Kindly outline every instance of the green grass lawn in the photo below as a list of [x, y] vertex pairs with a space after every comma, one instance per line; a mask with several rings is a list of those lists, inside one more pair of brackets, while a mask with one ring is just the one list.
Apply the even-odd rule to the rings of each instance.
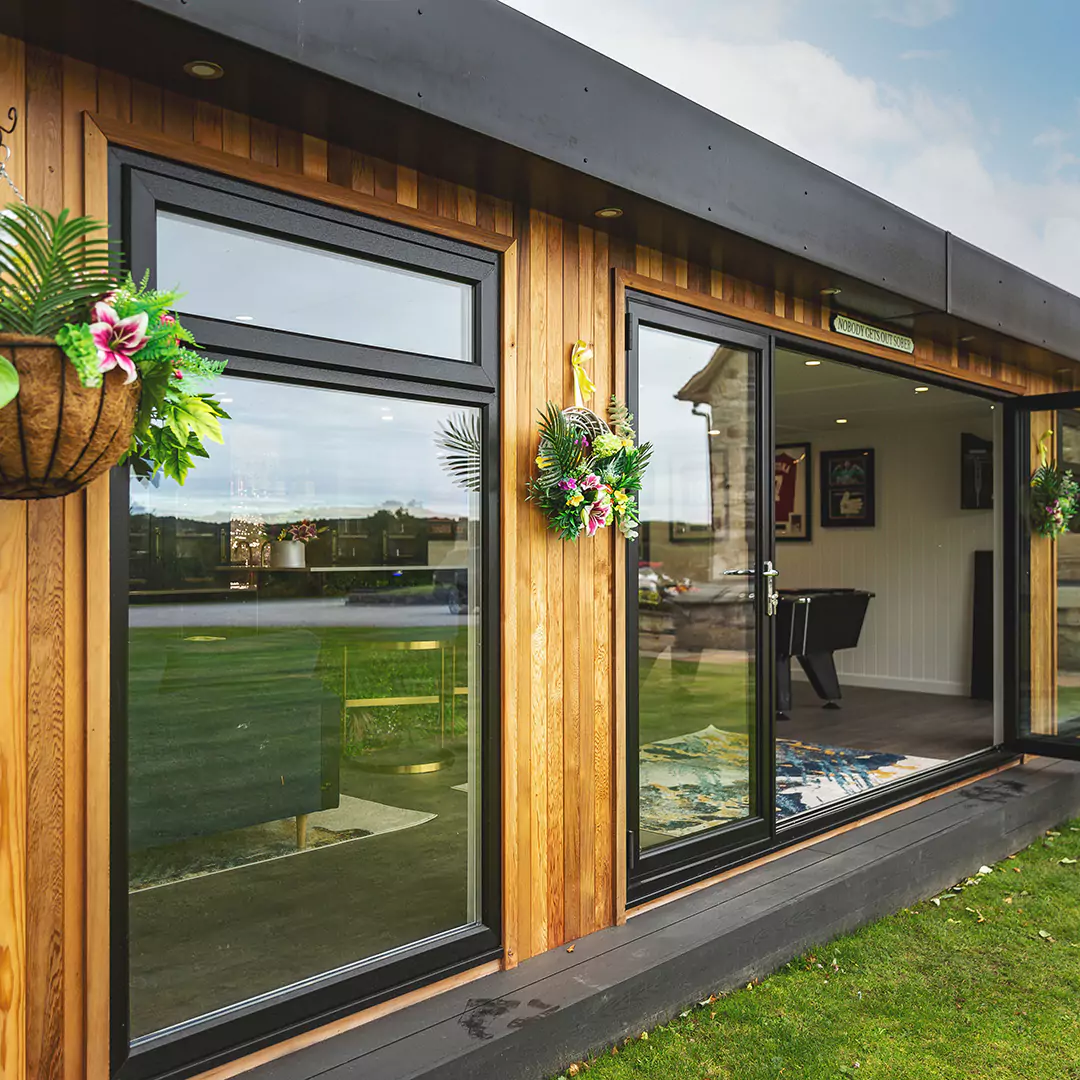
[[646, 1077], [675, 1080], [830, 1080], [855, 1076], [863, 1080], [1074, 1080], [1080, 1079], [1080, 818], [1053, 831], [1025, 851], [944, 894], [814, 950], [758, 984], [695, 1005], [671, 1023], [629, 1041], [591, 1061], [570, 1066], [562, 1076], [587, 1076], [592, 1080], [627, 1080]]

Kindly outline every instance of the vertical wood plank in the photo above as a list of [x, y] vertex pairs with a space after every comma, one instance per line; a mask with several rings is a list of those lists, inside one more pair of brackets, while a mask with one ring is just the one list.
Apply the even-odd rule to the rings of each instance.
[[[611, 610], [613, 540], [609, 535], [594, 547], [595, 602], [593, 609], [594, 633], [593, 737], [594, 741], [593, 778], [596, 883], [595, 887], [596, 925], [601, 926], [611, 925], [614, 886], [613, 847], [613, 815], [611, 773], [613, 765], [612, 740]], [[593, 279], [597, 394], [599, 399], [606, 402], [612, 393], [612, 346], [611, 277], [609, 267], [608, 237], [598, 235]]]
[[[27, 529], [26, 864], [27, 917], [26, 974], [26, 1069], [33, 1080], [62, 1080], [64, 1071], [65, 937], [65, 822], [67, 807], [65, 784], [65, 513], [62, 499], [32, 501], [27, 508]], [[26, 144], [26, 198], [56, 214], [63, 207], [63, 81], [60, 56], [28, 46], [26, 52], [26, 128], [33, 133]]]
[[194, 141], [194, 105], [192, 100], [166, 89], [163, 93], [163, 133], [168, 137], [182, 143], [190, 143]]
[[[574, 871], [579, 879], [580, 935], [597, 929], [595, 906], [595, 804], [591, 784], [594, 756], [594, 719], [593, 708], [595, 677], [593, 660], [595, 635], [593, 603], [595, 592], [595, 551], [589, 546], [583, 548], [579, 557], [578, 594], [576, 598], [579, 639], [579, 678], [576, 686], [578, 731], [576, 754], [579, 775], [570, 781], [577, 793], [576, 822], [571, 818], [572, 826], [577, 832], [578, 863]], [[595, 356], [598, 342], [594, 285], [598, 238], [594, 230], [583, 226], [579, 231], [578, 264], [576, 276], [578, 315], [583, 334], [593, 343]]]
[[159, 133], [163, 127], [163, 96], [160, 88], [138, 80], [132, 80], [132, 124]]
[[277, 130], [273, 125], [253, 117], [250, 121], [250, 159], [260, 164], [275, 167], [278, 163], [278, 147]]
[[242, 158], [251, 158], [251, 123], [247, 116], [229, 109], [224, 109], [222, 115], [222, 149], [226, 152]]
[[[548, 532], [546, 536], [547, 585], [545, 618], [548, 652], [546, 729], [547, 833], [545, 848], [547, 867], [548, 948], [562, 943], [564, 916], [564, 875], [562, 857], [564, 825], [563, 800], [563, 693], [564, 689], [563, 654], [563, 563], [566, 545]], [[549, 215], [547, 221], [546, 298], [547, 347], [545, 351], [547, 398], [560, 405], [570, 403], [569, 343], [564, 336], [562, 312], [563, 224], [561, 219]]]
[[194, 104], [193, 131], [196, 144], [217, 150], [223, 150], [223, 113], [221, 107], [198, 101]]
[[325, 140], [304, 135], [302, 142], [302, 163], [303, 175], [308, 178], [325, 182], [328, 177], [328, 145]]
[[[581, 717], [578, 689], [587, 660], [582, 656], [579, 598], [582, 559], [588, 557], [583, 544], [559, 544], [563, 560], [560, 605], [562, 612], [562, 679], [560, 739], [562, 744], [561, 778], [563, 835], [553, 837], [553, 846], [560, 847], [563, 911], [562, 941], [574, 939], [582, 935], [580, 867], [581, 862], [579, 756]], [[563, 350], [568, 359], [570, 344], [579, 338], [592, 342], [592, 328], [583, 326], [579, 311], [579, 226], [568, 223], [564, 226], [561, 264], [555, 269], [561, 280]], [[598, 412], [603, 412], [602, 403], [587, 403]]]
[[132, 84], [129, 77], [103, 69], [98, 71], [98, 93], [97, 112], [104, 117], [130, 123], [132, 118]]
[[[547, 901], [548, 787], [548, 730], [549, 660], [546, 533], [542, 514], [529, 513], [529, 615], [531, 634], [531, 682], [529, 698], [533, 721], [529, 738], [531, 810], [529, 844], [530, 871], [531, 955], [547, 950], [549, 940], [549, 910]], [[525, 412], [531, 429], [533, 415], [548, 396], [547, 377], [548, 338], [547, 313], [547, 215], [532, 209], [529, 213], [529, 335], [529, 392]]]
[[396, 181], [397, 197], [397, 203], [417, 209], [418, 203], [418, 178], [416, 170], [398, 164]]
[[[0, 639], [5, 645], [0, 651], [0, 716], [6, 718], [0, 725], [0, 1076], [22, 1078], [26, 1071], [26, 944], [27, 920], [26, 857], [26, 804], [27, 758], [25, 719], [26, 696], [27, 530], [26, 503], [0, 501]], [[0, 38], [0, 89], [4, 89], [4, 63], [14, 55], [9, 39]], [[21, 67], [21, 47], [17, 51]]]
[[303, 138], [300, 133], [280, 127], [277, 131], [277, 167], [293, 174], [301, 174], [303, 167]]
[[[86, 1080], [85, 983], [86, 926], [85, 881], [86, 855], [86, 751], [87, 691], [86, 651], [87, 645], [85, 539], [85, 494], [80, 492], [64, 500], [65, 566], [64, 670], [65, 674], [64, 807], [65, 858], [64, 865], [64, 1080]], [[74, 212], [85, 213], [85, 157], [83, 147], [84, 116], [95, 107], [97, 81], [92, 66], [65, 58], [63, 62], [63, 202]]]
[[27, 508], [28, 563], [27, 568], [27, 695], [26, 699], [27, 799], [26, 891], [32, 902], [28, 905], [26, 980], [29, 1006], [26, 1019], [27, 1073], [36, 1080], [61, 1080], [63, 1073], [64, 784], [64, 511], [61, 499], [32, 501]]
[[[111, 819], [110, 814], [110, 669], [109, 634], [99, 631], [88, 638], [86, 653], [86, 782], [85, 807], [86, 833], [85, 876], [86, 919], [85, 996], [85, 1070], [88, 1080], [109, 1076], [110, 984], [110, 896], [109, 863]], [[109, 478], [106, 474], [85, 490], [85, 615], [88, 624], [103, 629], [110, 625], [110, 543]], [[88, 118], [84, 122], [84, 212], [104, 221], [108, 216], [108, 145], [100, 130]]]

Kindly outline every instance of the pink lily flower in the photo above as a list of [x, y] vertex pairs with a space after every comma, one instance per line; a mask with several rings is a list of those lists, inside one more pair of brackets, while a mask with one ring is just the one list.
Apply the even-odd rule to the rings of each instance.
[[611, 510], [610, 505], [604, 502], [599, 501], [589, 505], [587, 508], [583, 508], [582, 515], [587, 535], [591, 538], [599, 529], [608, 525], [611, 519]]
[[600, 477], [594, 474], [588, 474], [579, 481], [581, 490], [597, 489], [601, 487], [601, 482]]
[[98, 351], [99, 369], [103, 373], [118, 367], [127, 373], [126, 383], [132, 383], [137, 377], [137, 370], [131, 356], [142, 348], [147, 338], [148, 316], [145, 312], [123, 319], [119, 318], [114, 308], [103, 302], [98, 302], [93, 309], [90, 330]]

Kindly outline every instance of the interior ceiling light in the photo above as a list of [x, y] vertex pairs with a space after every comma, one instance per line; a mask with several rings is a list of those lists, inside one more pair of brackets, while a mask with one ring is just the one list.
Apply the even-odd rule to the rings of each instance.
[[918, 386], [914, 388], [914, 393], [921, 393], [928, 392], [929, 388], [928, 386]]
[[816, 359], [809, 359], [804, 362], [806, 366], [813, 367], [820, 366], [822, 362]]
[[599, 208], [594, 212], [594, 216], [604, 219], [611, 219], [620, 218], [624, 213], [621, 208], [613, 206]]
[[183, 70], [192, 77], [204, 80], [215, 80], [221, 78], [224, 74], [224, 70], [221, 65], [209, 60], [193, 60], [183, 65]]
[[820, 295], [825, 296], [833, 296], [838, 295], [843, 291], [838, 287], [828, 287], [820, 290]]
[[965, 335], [958, 338], [958, 341], [962, 343], [967, 343], [972, 341], [975, 339], [975, 335]]
[[234, 317], [234, 321], [248, 322], [253, 321], [254, 317], [250, 315], [239, 315]]
[[840, 424], [847, 424], [848, 420], [845, 418], [837, 418], [835, 423]]
[[717, 429], [711, 429], [706, 433], [710, 436], [719, 436], [721, 432]]

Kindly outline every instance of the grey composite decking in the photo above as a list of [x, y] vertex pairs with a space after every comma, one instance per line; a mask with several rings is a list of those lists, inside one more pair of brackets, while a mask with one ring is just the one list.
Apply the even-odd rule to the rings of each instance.
[[580, 940], [572, 953], [560, 948], [261, 1066], [247, 1074], [252, 1080], [363, 1079], [376, 1080], [454, 1080], [486, 1076], [507, 1080], [540, 1080], [557, 1074], [564, 1066], [675, 1015], [694, 1000], [768, 974], [808, 948], [930, 895], [1027, 845], [1044, 830], [1080, 811], [1080, 763], [1037, 759], [791, 853]]

